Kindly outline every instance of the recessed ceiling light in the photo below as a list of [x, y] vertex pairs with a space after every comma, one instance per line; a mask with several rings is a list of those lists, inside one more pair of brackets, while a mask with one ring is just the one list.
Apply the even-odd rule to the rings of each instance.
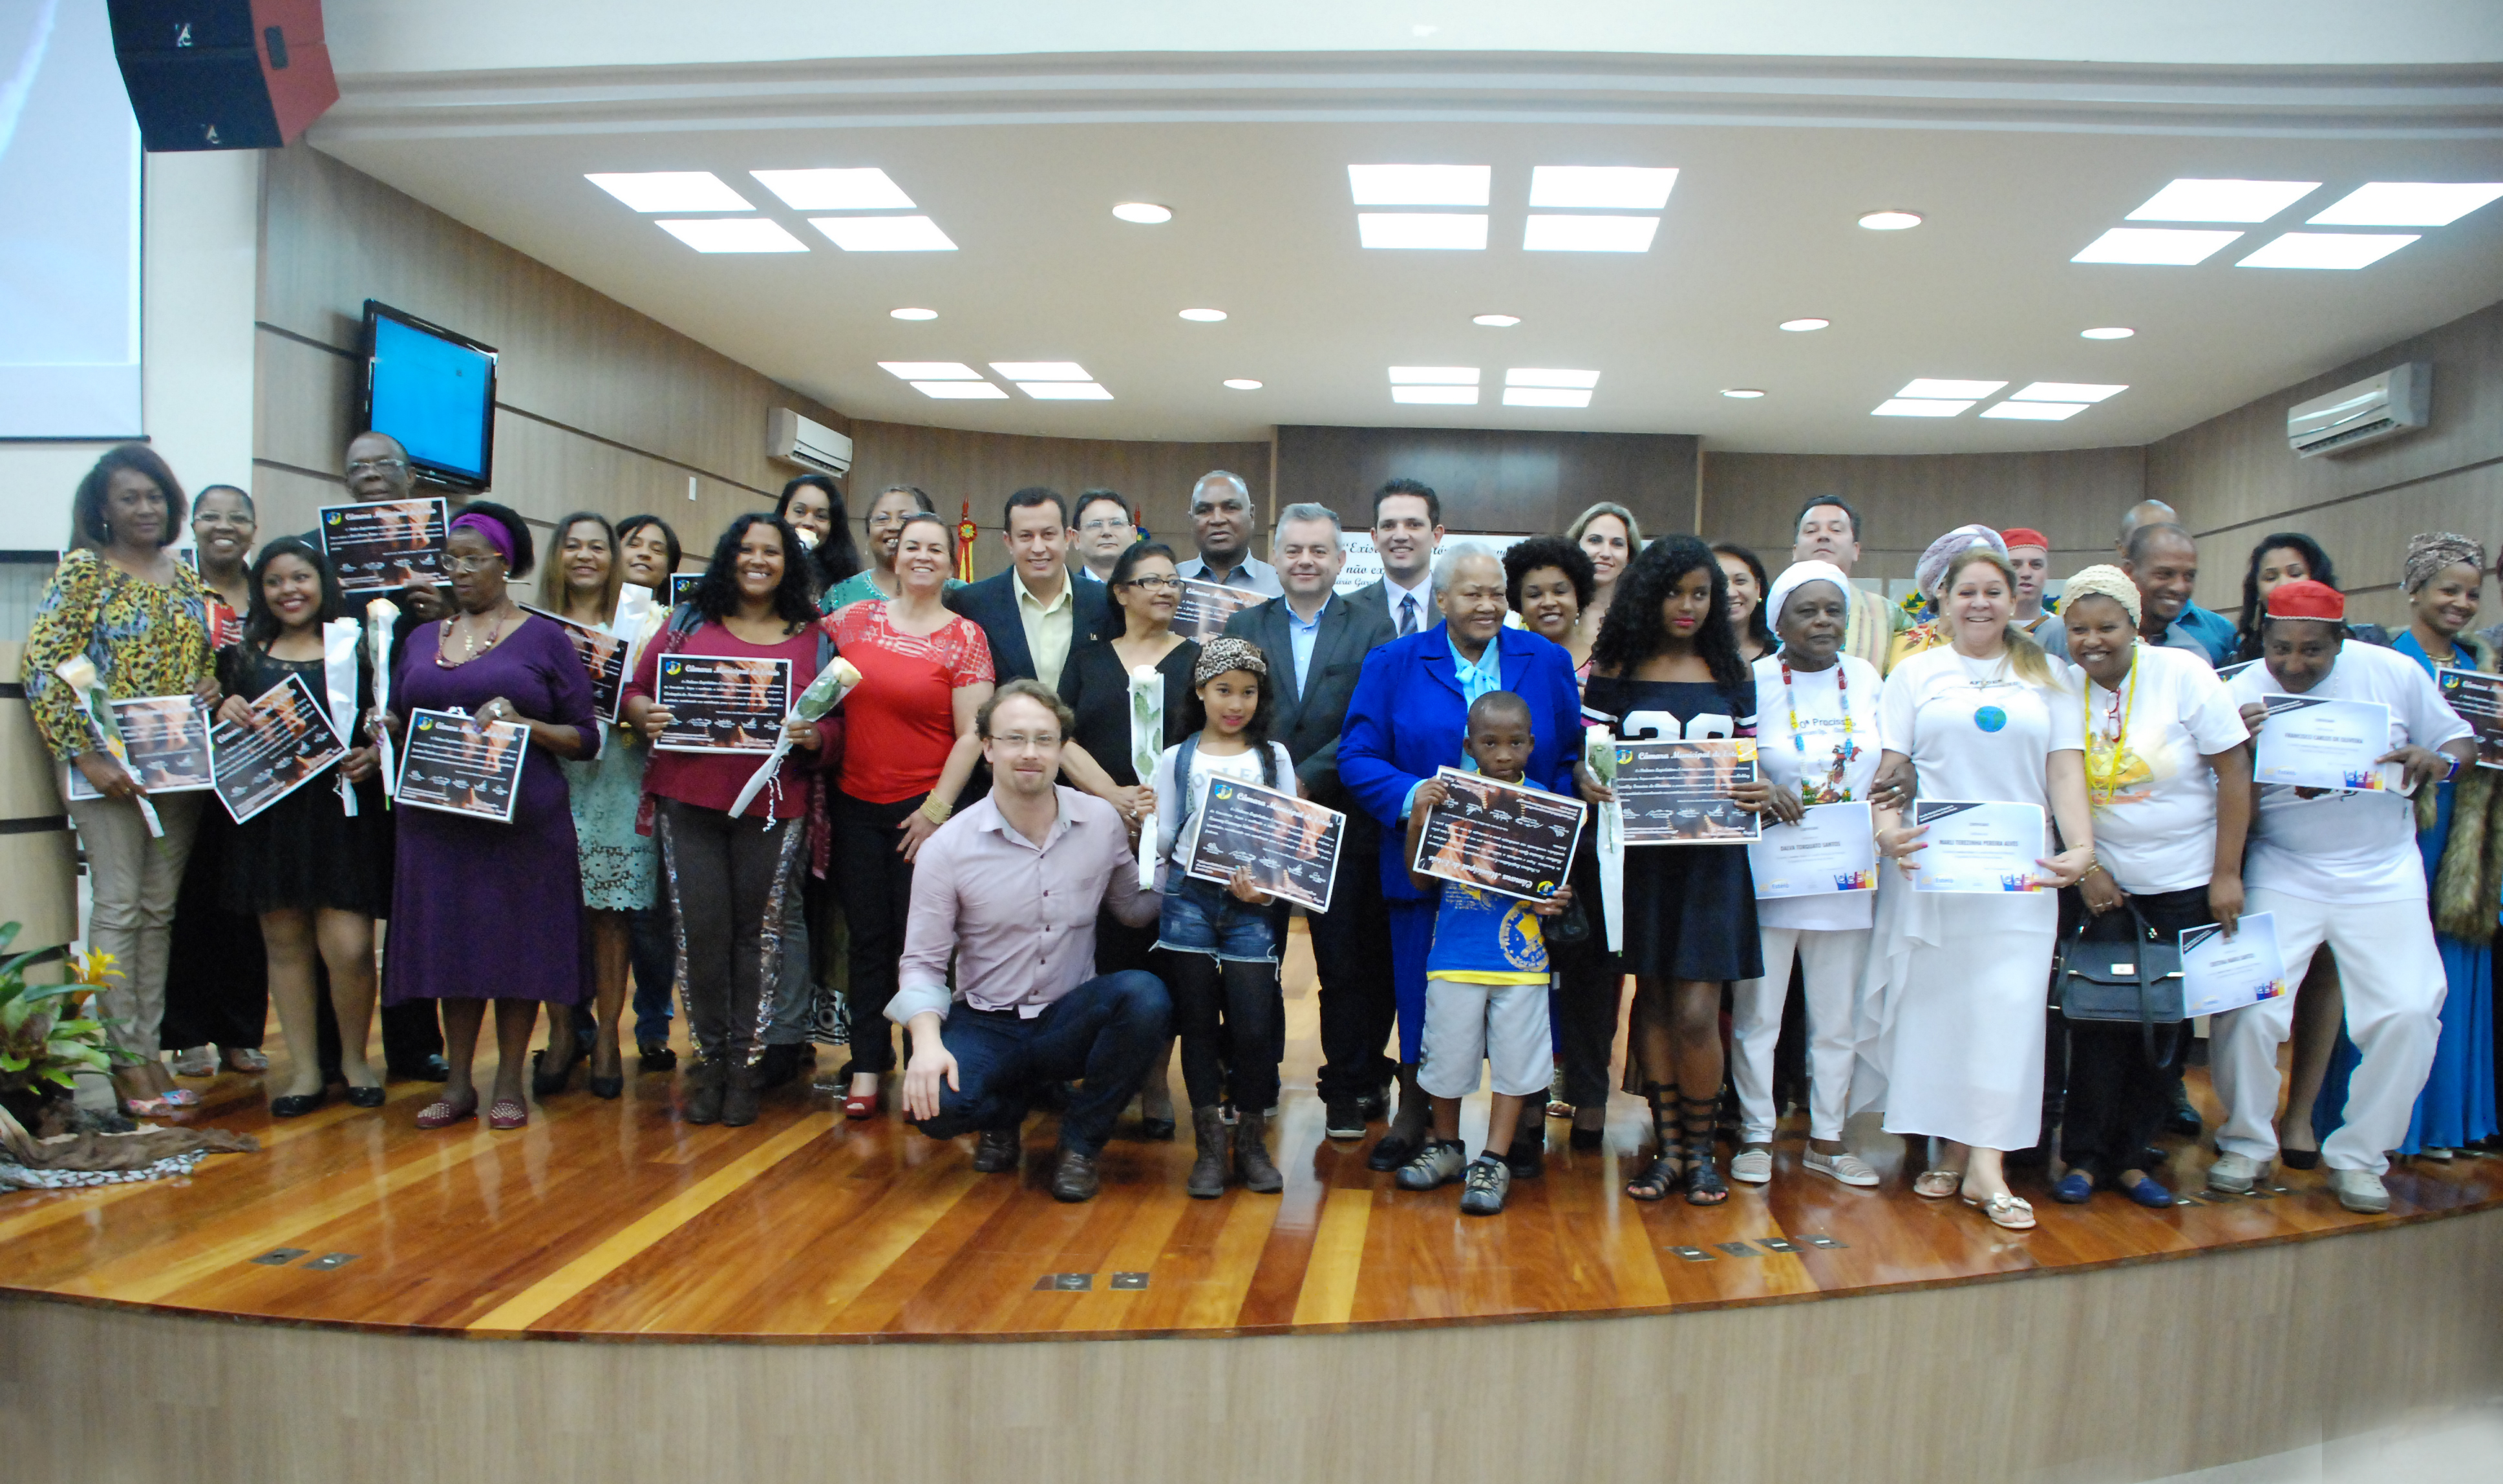
[[810, 223], [845, 252], [953, 252], [957, 245], [928, 216], [810, 218]]
[[2087, 409], [2089, 404], [2074, 402], [2016, 401], [2010, 399], [1985, 409], [1979, 414], [1980, 418], [2036, 421], [2063, 421]]
[[1827, 319], [1810, 317], [1786, 320], [1777, 325], [1780, 330], [1794, 332], [1809, 332], [1823, 329], [1830, 326], [1831, 321]]
[[710, 172], [602, 173], [587, 174], [586, 179], [636, 212], [650, 213], [707, 211], [752, 211], [754, 206]]
[[1503, 391], [1502, 403], [1508, 406], [1571, 408], [1588, 408], [1593, 394], [1592, 390], [1535, 387], [1512, 387]]
[[2095, 340], [2120, 340], [2134, 337], [2136, 332], [2133, 328], [2120, 326], [2088, 327], [2080, 332], [2080, 337]]
[[1977, 399], [1990, 395], [2007, 385], [2006, 381], [1938, 379], [1919, 378], [1906, 383], [1895, 395], [1899, 398], [1925, 399]]
[[1474, 386], [1478, 384], [1481, 374], [1480, 368], [1453, 366], [1390, 366], [1388, 379], [1394, 385], [1448, 385]]
[[1006, 399], [1008, 393], [996, 385], [983, 381], [913, 381], [910, 385], [925, 395], [940, 399]]
[[880, 361], [878, 365], [896, 377], [909, 381], [980, 381], [980, 374], [965, 363], [931, 361]]
[[938, 312], [929, 308], [908, 307], [890, 311], [890, 318], [902, 320], [930, 320], [938, 318]]
[[1453, 405], [1475, 405], [1479, 399], [1479, 389], [1473, 387], [1417, 386], [1394, 386], [1390, 388], [1393, 401], [1397, 403]]
[[1651, 248], [1660, 219], [1653, 217], [1622, 217], [1533, 215], [1526, 219], [1524, 251], [1644, 253]]
[[1720, 394], [1726, 398], [1747, 400], [1764, 398], [1766, 394], [1764, 389], [1745, 388], [1723, 388]]
[[2077, 384], [2037, 381], [2010, 394], [2010, 401], [2098, 403], [2129, 388], [2126, 385]]
[[2359, 187], [2308, 220], [2311, 224], [2375, 226], [2445, 226], [2503, 196], [2503, 183], [2376, 183]]
[[1594, 370], [1545, 368], [1511, 368], [1506, 371], [1505, 382], [1506, 387], [1594, 388], [1601, 373]]
[[1110, 400], [1114, 397], [1105, 388], [1091, 381], [1030, 381], [1018, 383], [1019, 388], [1031, 398], [1042, 400]]
[[1228, 318], [1225, 311], [1209, 308], [1187, 308], [1179, 312], [1179, 317], [1186, 320], [1197, 322], [1216, 322], [1224, 320]]
[[659, 219], [656, 224], [701, 253], [806, 253], [806, 246], [773, 220], [759, 217]]
[[1358, 213], [1359, 244], [1365, 249], [1467, 251], [1486, 249], [1489, 218], [1483, 215], [1410, 213]]
[[1034, 362], [990, 362], [994, 372], [1009, 380], [1018, 382], [1059, 382], [1080, 383], [1093, 380], [1079, 363], [1067, 361], [1038, 361]]
[[1873, 231], [1896, 231], [1909, 229], [1922, 224], [1923, 219], [1919, 214], [1899, 210], [1884, 210], [1864, 215], [1858, 219], [1858, 225]]
[[916, 205], [880, 168], [870, 167], [761, 171], [750, 173], [794, 211], [911, 210]]
[[2417, 234], [2383, 234], [2286, 232], [2244, 258], [2236, 266], [2257, 268], [2351, 270], [2363, 268], [2419, 239]]
[[1263, 385], [1260, 381], [1247, 378], [1233, 378], [1224, 380], [1222, 385], [1229, 389], [1242, 390], [1260, 390]]
[[1361, 206], [1419, 206], [1423, 205], [1484, 206], [1490, 204], [1491, 165], [1350, 165], [1348, 169], [1354, 204]]
[[1472, 323], [1489, 327], [1512, 327], [1522, 322], [1520, 317], [1506, 314], [1486, 314], [1473, 317]]
[[1140, 202], [1123, 202], [1112, 207], [1112, 214], [1120, 220], [1140, 224], [1161, 224], [1172, 220], [1173, 213], [1170, 208], [1153, 203]]
[[1899, 397], [1885, 401], [1871, 411], [1874, 417], [1951, 418], [1959, 415], [1974, 405], [1973, 400], [1944, 400], [1904, 398]]
[[2197, 264], [2245, 234], [2238, 231], [2133, 228], [2112, 228], [2072, 257], [2072, 262], [2187, 266]]
[[2229, 179], [2176, 179], [2125, 218], [2131, 220], [2258, 222], [2266, 220], [2318, 187], [2320, 183]]
[[1659, 211], [1665, 206], [1678, 173], [1675, 168], [1635, 167], [1540, 166], [1533, 169], [1529, 207], [1547, 208]]

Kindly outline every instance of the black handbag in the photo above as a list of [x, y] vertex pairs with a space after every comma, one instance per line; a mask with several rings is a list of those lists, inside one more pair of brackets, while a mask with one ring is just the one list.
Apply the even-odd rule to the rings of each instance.
[[[2119, 909], [2084, 919], [2074, 935], [2062, 943], [2056, 978], [2060, 1013], [2071, 1022], [2120, 1024], [2136, 1023], [2142, 1030], [2143, 1046], [2150, 1066], [2168, 1062], [2185, 1014], [2184, 985], [2177, 941], [2151, 928], [2134, 902], [2125, 900]], [[2156, 1027], [2168, 1028], [2164, 1053], [2157, 1053]]]

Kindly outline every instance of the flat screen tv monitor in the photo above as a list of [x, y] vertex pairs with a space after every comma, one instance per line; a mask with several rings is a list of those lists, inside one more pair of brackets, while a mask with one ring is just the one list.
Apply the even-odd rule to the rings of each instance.
[[364, 302], [363, 342], [366, 365], [358, 427], [390, 433], [406, 447], [415, 472], [433, 483], [470, 491], [491, 488], [497, 351], [484, 344], [370, 299]]

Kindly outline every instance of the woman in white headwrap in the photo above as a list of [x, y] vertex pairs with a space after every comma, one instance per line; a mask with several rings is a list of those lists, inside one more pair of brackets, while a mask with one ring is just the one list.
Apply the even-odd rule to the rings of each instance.
[[1974, 549], [1992, 550], [2005, 561], [2008, 551], [1997, 531], [1977, 523], [1957, 527], [1933, 541], [1916, 563], [1915, 582], [1925, 605], [1923, 620], [1896, 635], [1887, 666], [1888, 673], [1910, 657], [1949, 644], [1952, 632], [1943, 613], [1939, 590], [1955, 557]]

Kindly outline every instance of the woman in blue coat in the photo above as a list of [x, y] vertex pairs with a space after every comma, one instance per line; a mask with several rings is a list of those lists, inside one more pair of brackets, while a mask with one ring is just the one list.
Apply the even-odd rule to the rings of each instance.
[[[1503, 624], [1507, 608], [1505, 575], [1499, 559], [1484, 546], [1463, 541], [1447, 549], [1435, 563], [1432, 587], [1442, 624], [1379, 647], [1368, 655], [1347, 713], [1339, 748], [1340, 778], [1363, 809], [1383, 825], [1388, 839], [1403, 839], [1410, 797], [1441, 766], [1465, 766], [1462, 748], [1468, 707], [1478, 696], [1500, 690], [1519, 694], [1531, 708], [1534, 747], [1526, 777], [1532, 786], [1574, 797], [1573, 770], [1581, 750], [1580, 699], [1568, 652], [1541, 636]], [[1400, 1048], [1400, 1097], [1396, 1118], [1367, 1162], [1376, 1171], [1396, 1168], [1415, 1153], [1426, 1131], [1428, 1107], [1415, 1081], [1423, 1019], [1426, 964], [1438, 899], [1412, 885], [1401, 851], [1386, 849], [1380, 866], [1389, 914]], [[1533, 1124], [1528, 1147], [1544, 1143]]]

